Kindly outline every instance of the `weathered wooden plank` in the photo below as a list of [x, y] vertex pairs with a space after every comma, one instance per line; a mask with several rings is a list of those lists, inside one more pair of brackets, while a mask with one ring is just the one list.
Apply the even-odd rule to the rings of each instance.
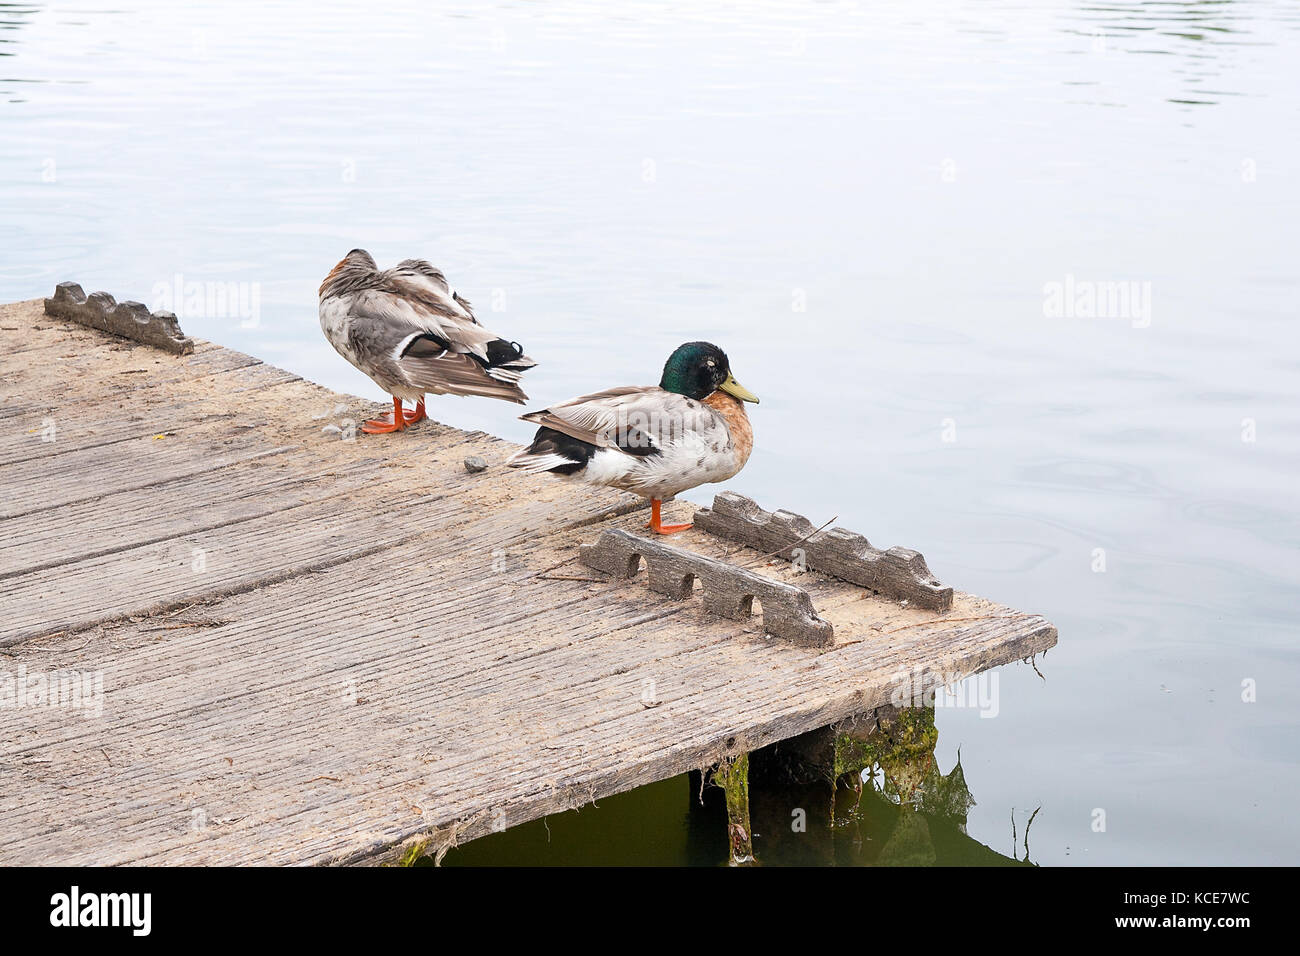
[[[41, 324], [38, 303], [0, 308], [0, 377], [12, 414], [0, 428], [0, 508], [0, 576], [0, 658], [0, 705], [8, 677], [69, 671], [101, 676], [98, 716], [69, 706], [0, 706], [0, 863], [361, 863], [393, 853], [402, 841], [431, 835], [433, 848], [580, 804], [851, 716], [886, 700], [901, 669], [951, 676], [1023, 657], [1051, 646], [1056, 634], [1048, 622], [957, 592], [947, 614], [905, 605], [695, 530], [674, 537], [672, 544], [806, 591], [835, 634], [835, 644], [817, 650], [768, 639], [759, 619], [731, 620], [634, 584], [624, 587], [579, 564], [579, 547], [610, 527], [638, 534], [640, 498], [505, 471], [508, 442], [427, 422], [403, 434], [343, 442], [322, 435], [319, 414], [342, 402], [360, 415], [366, 405], [201, 343], [186, 357], [102, 345], [96, 333], [67, 327], [21, 332]], [[32, 416], [52, 409], [67, 444], [56, 453], [24, 455]], [[481, 474], [467, 474], [462, 461], [473, 454], [489, 464]], [[3, 349], [26, 335], [38, 340], [25, 354]], [[116, 411], [141, 417], [118, 426]]]
[[442, 545], [455, 540], [457, 524], [505, 525], [510, 536], [591, 514], [585, 497], [567, 497], [559, 504], [536, 499], [504, 502], [490, 515], [467, 508], [466, 496], [428, 495], [418, 490], [389, 484], [385, 494], [359, 507], [358, 499], [332, 499], [276, 511], [265, 521], [223, 522], [205, 530], [8, 576], [0, 596], [0, 647], [57, 630], [78, 630], [127, 616], [156, 613], [187, 603], [205, 600], [334, 565], [436, 532]]
[[269, 446], [263, 441], [252, 437], [242, 441], [170, 443], [149, 438], [139, 438], [107, 446], [96, 446], [64, 455], [8, 465], [0, 469], [0, 519], [22, 516], [125, 491], [142, 489], [287, 452], [292, 446]]
[[95, 292], [87, 295], [77, 283], [68, 281], [59, 283], [53, 296], [45, 300], [44, 308], [47, 315], [81, 324], [100, 331], [120, 336], [176, 354], [191, 354], [194, 350], [194, 341], [182, 333], [176, 315], [163, 311], [154, 313], [141, 303], [131, 301], [117, 302], [112, 295], [104, 292]]
[[[248, 632], [263, 635], [284, 635], [286, 658], [263, 661], [269, 670], [278, 671], [295, 657], [312, 662], [318, 652], [329, 662], [321, 671], [299, 675], [290, 684], [342, 693], [343, 675], [352, 673], [361, 685], [357, 693], [368, 698], [388, 699], [384, 685], [403, 684], [403, 721], [409, 729], [412, 715], [424, 714], [435, 721], [439, 732], [432, 740], [426, 731], [423, 739], [431, 745], [448, 741], [473, 740], [479, 745], [472, 749], [443, 754], [437, 764], [442, 772], [467, 774], [475, 780], [495, 756], [528, 747], [532, 734], [545, 733], [556, 756], [574, 753], [579, 744], [563, 743], [569, 730], [565, 719], [572, 719], [579, 728], [593, 720], [592, 710], [612, 701], [633, 713], [644, 708], [640, 698], [646, 679], [656, 681], [661, 704], [699, 699], [701, 704], [687, 709], [688, 722], [710, 715], [718, 705], [716, 697], [737, 675], [746, 673], [745, 663], [751, 653], [780, 653], [781, 646], [766, 642], [731, 649], [723, 663], [713, 659], [700, 666], [721, 684], [697, 684], [694, 672], [685, 670], [664, 649], [663, 641], [671, 648], [679, 647], [685, 633], [696, 637], [686, 642], [692, 652], [718, 643], [731, 644], [706, 621], [685, 632], [679, 627], [666, 627], [651, 641], [644, 636], [655, 629], [638, 602], [626, 621], [636, 621], [635, 631], [626, 627], [620, 636], [635, 633], [639, 639], [633, 644], [610, 642], [605, 628], [593, 628], [590, 621], [579, 621], [577, 630], [561, 637], [559, 649], [544, 654], [533, 642], [533, 635], [550, 636], [550, 630], [534, 626], [525, 631], [507, 626], [485, 634], [472, 632], [445, 645], [441, 641], [415, 647], [394, 638], [403, 632], [399, 623], [369, 624], [371, 647], [387, 651], [370, 659], [355, 656], [356, 646], [347, 651], [323, 637], [312, 647], [299, 647], [300, 634], [289, 619], [291, 610], [279, 610], [280, 617], [248, 624]], [[184, 659], [156, 659], [162, 648], [148, 644], [139, 649], [149, 662], [166, 672], [174, 671], [175, 696], [193, 713], [209, 715], [204, 725], [189, 728], [196, 733], [219, 733], [233, 718], [205, 700], [193, 700], [194, 686], [208, 687], [221, 674], [221, 641], [213, 645], [212, 675], [187, 672]], [[239, 748], [240, 741], [226, 739], [218, 749], [259, 780], [282, 761], [272, 755], [264, 765], [257, 758], [264, 748], [257, 740]], [[425, 610], [438, 623], [449, 614], [444, 627], [457, 634], [464, 623], [459, 611], [461, 595], [452, 594]], [[286, 748], [304, 747], [304, 741], [292, 739], [292, 714], [286, 715], [287, 724], [281, 726], [276, 718], [259, 710], [255, 724], [278, 737], [287, 733]], [[332, 738], [335, 733], [347, 735], [351, 716], [345, 710], [338, 725], [324, 723], [317, 712], [315, 731]], [[933, 636], [918, 628], [909, 633], [926, 661], [935, 662], [927, 649]], [[339, 629], [353, 635], [353, 643], [366, 636], [352, 631], [352, 626], [365, 626], [365, 617], [339, 619]], [[419, 588], [394, 594], [394, 604], [407, 608], [418, 599]], [[174, 779], [189, 780], [202, 769], [203, 759], [196, 757], [197, 763], [173, 772]], [[337, 776], [336, 754], [324, 762], [308, 766], [319, 773]], [[503, 671], [502, 656], [516, 647], [518, 674]], [[861, 674], [853, 667], [844, 685], [855, 694], [861, 689]], [[234, 638], [226, 637], [230, 652], [241, 660], [253, 660]], [[535, 582], [533, 589], [579, 588], [575, 582]], [[280, 594], [284, 605], [301, 612], [302, 594]], [[489, 735], [481, 725], [484, 719], [502, 721], [508, 714], [512, 720]], [[470, 606], [465, 613], [471, 618], [496, 605], [495, 600]], [[571, 620], [567, 596], [558, 598], [555, 613]], [[411, 687], [412, 674], [428, 674], [429, 688]], [[400, 752], [410, 744], [405, 731], [399, 731], [393, 739]], [[131, 673], [128, 682], [133, 689], [152, 684]], [[230, 676], [236, 686], [243, 687], [250, 675], [238, 673]], [[538, 692], [547, 694], [530, 712], [527, 701]], [[206, 611], [220, 617], [239, 613], [224, 607]], [[422, 627], [430, 622], [417, 617], [403, 620], [411, 627]], [[194, 636], [201, 641], [212, 641], [218, 632], [202, 632]], [[789, 680], [789, 670], [780, 666], [774, 673], [783, 682]], [[602, 602], [595, 602], [593, 610], [604, 615], [612, 610]], [[607, 686], [595, 686], [591, 680], [575, 680], [575, 675], [603, 680]], [[278, 586], [293, 592], [301, 586], [297, 581]], [[925, 613], [913, 610], [897, 612], [913, 619]], [[385, 728], [373, 726], [364, 733], [368, 739]], [[518, 604], [530, 604], [528, 593], [515, 597]], [[280, 688], [266, 688], [266, 697], [273, 700]], [[901, 666], [906, 660], [893, 656], [888, 666]], [[447, 673], [446, 661], [454, 661], [461, 666]], [[760, 670], [772, 670], [772, 661], [763, 659]], [[969, 616], [973, 606], [962, 604], [962, 616]], [[678, 731], [670, 727], [665, 735], [670, 742]], [[333, 683], [323, 676], [331, 672], [340, 675]], [[1034, 625], [1033, 618], [1025, 618], [1019, 627]], [[400, 718], [390, 712], [381, 723]], [[352, 570], [368, 577], [367, 571], [354, 566]], [[210, 751], [206, 758], [210, 766], [216, 759]], [[120, 772], [115, 778], [118, 787], [124, 785]], [[120, 741], [125, 735], [120, 730], [112, 735]], [[738, 629], [725, 636], [734, 637], [744, 633]], [[252, 594], [234, 600], [251, 602]], [[187, 655], [196, 654], [196, 647], [188, 646]], [[748, 688], [729, 688], [742, 694]], [[472, 656], [476, 647], [483, 659]], [[145, 723], [161, 722], [151, 716]], [[436, 672], [439, 660], [445, 671]], [[337, 576], [336, 570], [320, 577]], [[730, 622], [721, 622], [725, 631]]]
[[[498, 809], [512, 823], [580, 802], [712, 761], [720, 753], [760, 745], [800, 727], [809, 729], [876, 702], [862, 695], [858, 679], [828, 689], [816, 669], [791, 682], [782, 662], [762, 661], [771, 683], [746, 689], [773, 694], [782, 703], [775, 713], [760, 696], [733, 693], [727, 683], [694, 685], [694, 675], [727, 673], [743, 660], [725, 642], [698, 651], [682, 682], [691, 692], [681, 697], [666, 687], [659, 706], [649, 711], [642, 704], [643, 671], [634, 668], [606, 679], [567, 707], [545, 682], [556, 661], [534, 669], [521, 694], [492, 707], [471, 697], [476, 712], [504, 725], [488, 747], [471, 747], [473, 725], [442, 728], [445, 712], [435, 712], [423, 721], [402, 720], [399, 712], [344, 708], [327, 695], [342, 697], [340, 683], [299, 682], [318, 693], [293, 695], [282, 704], [265, 694], [256, 713], [242, 715], [285, 745], [282, 757], [269, 759], [256, 741], [220, 739], [193, 763], [169, 776], [173, 789], [137, 821], [147, 845], [169, 828], [155, 814], [174, 821], [196, 806], [212, 816], [243, 820], [252, 832], [271, 836], [250, 846], [241, 833], [176, 833], [157, 859], [298, 862], [319, 857], [299, 856], [307, 823], [345, 813], [349, 832], [334, 834], [320, 849], [372, 834], [388, 841], [425, 830], [438, 819], [448, 824], [478, 811]], [[191, 783], [206, 770], [210, 776], [257, 782], [258, 791], [224, 796], [211, 804], [206, 787], [197, 801], [178, 803], [177, 783], [193, 794]], [[362, 720], [372, 759], [393, 751], [406, 776], [394, 783], [392, 766], [378, 759], [353, 774], [345, 745], [349, 726]], [[370, 672], [362, 692], [364, 701], [380, 700], [409, 681], [409, 671], [397, 665], [389, 672]], [[220, 710], [209, 726], [183, 725], [187, 741], [222, 731], [234, 715]], [[538, 773], [537, 758], [554, 768], [591, 766], [598, 774]], [[250, 795], [269, 790], [290, 796], [290, 805]], [[122, 787], [119, 771], [101, 770], [92, 775]], [[490, 813], [461, 836], [487, 833]], [[303, 730], [301, 709], [313, 714], [316, 736]], [[411, 748], [410, 734], [429, 748], [422, 756]], [[104, 791], [104, 814], [113, 815], [113, 797]], [[657, 659], [643, 673], [663, 676]], [[810, 694], [826, 705], [809, 710], [806, 703]], [[125, 758], [119, 745], [110, 757], [116, 765]], [[319, 746], [322, 739], [340, 743], [340, 749]], [[750, 705], [726, 712], [733, 699]], [[87, 744], [84, 765], [96, 768]], [[149, 760], [165, 752], [165, 737]], [[0, 845], [0, 854], [7, 859], [14, 848]], [[790, 700], [804, 705], [782, 713]], [[333, 799], [312, 793], [313, 789], [330, 791]], [[765, 658], [771, 648], [750, 648]]]
[[224, 470], [210, 471], [146, 488], [128, 490], [0, 521], [0, 581], [16, 574], [58, 566], [180, 536], [192, 536], [237, 522], [262, 519], [289, 508], [377, 486], [374, 471], [381, 460], [372, 457], [353, 463], [322, 463], [318, 457], [293, 450], [274, 457], [272, 467], [242, 469], [238, 482], [231, 482]]
[[580, 558], [584, 565], [603, 571], [615, 580], [624, 580], [635, 575], [634, 562], [646, 561], [649, 589], [678, 601], [692, 597], [696, 583], [701, 584], [704, 612], [738, 619], [750, 618], [755, 600], [760, 601], [763, 626], [767, 633], [803, 646], [819, 647], [831, 644], [834, 639], [832, 626], [817, 615], [807, 591], [739, 567], [734, 564], [616, 529], [606, 529], [594, 543], [581, 547]]
[[[123, 617], [162, 612], [183, 604], [204, 600], [335, 564], [391, 546], [395, 537], [414, 534], [413, 528], [441, 517], [452, 508], [433, 499], [410, 496], [397, 506], [385, 505], [374, 514], [359, 515], [338, 506], [302, 506], [273, 523], [256, 522], [222, 526], [200, 534], [185, 536], [7, 578], [0, 600], [0, 647], [59, 630], [78, 630]], [[388, 524], [402, 530], [383, 529]]]
[[746, 496], [726, 492], [716, 495], [712, 507], [700, 509], [696, 518], [696, 526], [713, 534], [750, 545], [765, 552], [792, 559], [797, 548], [806, 566], [860, 586], [937, 611], [946, 611], [951, 607], [952, 589], [941, 585], [930, 571], [922, 555], [914, 550], [898, 547], [883, 550], [872, 547], [865, 536], [840, 528], [819, 530], [805, 517], [785, 511], [767, 512]]

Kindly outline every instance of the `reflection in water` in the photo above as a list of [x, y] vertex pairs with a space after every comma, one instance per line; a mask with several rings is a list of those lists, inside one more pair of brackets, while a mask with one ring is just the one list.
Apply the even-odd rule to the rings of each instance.
[[578, 865], [608, 862], [649, 865], [748, 863], [763, 865], [1011, 865], [1028, 863], [1029, 831], [1023, 832], [1023, 860], [1001, 854], [967, 835], [967, 813], [975, 805], [959, 759], [946, 774], [940, 771], [934, 750], [938, 740], [933, 708], [884, 709], [770, 746], [710, 772], [704, 786], [699, 772], [599, 801], [597, 805], [493, 834], [450, 851], [443, 865]]
[[[976, 802], [968, 787], [960, 759], [944, 774], [934, 754], [938, 741], [934, 708], [883, 709], [762, 750], [753, 755], [754, 781], [751, 791], [757, 860], [763, 864], [908, 865], [1007, 865], [1029, 861], [1009, 858], [967, 836], [967, 815]], [[806, 832], [794, 824], [805, 809], [808, 815]]]

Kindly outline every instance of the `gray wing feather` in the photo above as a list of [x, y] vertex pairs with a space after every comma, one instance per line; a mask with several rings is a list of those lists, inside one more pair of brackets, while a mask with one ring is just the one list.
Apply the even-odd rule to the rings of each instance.
[[345, 259], [346, 268], [330, 275], [322, 287], [321, 314], [327, 336], [347, 358], [390, 391], [404, 386], [438, 394], [479, 395], [524, 403], [527, 397], [519, 388], [520, 373], [536, 364], [525, 356], [488, 368], [488, 344], [503, 338], [479, 325], [468, 302], [452, 290], [442, 272], [425, 260], [407, 259], [386, 272], [373, 271], [373, 259], [359, 265]]
[[[475, 395], [499, 398], [521, 403], [528, 399], [518, 386], [518, 372], [498, 369], [488, 370], [471, 356], [486, 358], [486, 344], [498, 337], [471, 320], [442, 315], [420, 307], [420, 303], [391, 292], [372, 290], [358, 295], [352, 302], [350, 331], [354, 346], [381, 375], [436, 394]], [[441, 350], [433, 343], [421, 341], [406, 356], [401, 353], [417, 336], [429, 334], [450, 345], [446, 351]]]
[[578, 398], [521, 416], [525, 420], [549, 427], [579, 440], [601, 447], [619, 447], [627, 442], [648, 439], [652, 447], [661, 448], [675, 441], [686, 431], [705, 431], [718, 425], [721, 419], [711, 408], [699, 402], [657, 387], [636, 386], [614, 388]]
[[409, 357], [402, 360], [400, 366], [410, 384], [423, 390], [437, 394], [471, 395], [496, 398], [523, 404], [527, 401], [527, 396], [515, 382], [502, 381], [487, 374], [471, 356], [444, 351], [439, 357]]

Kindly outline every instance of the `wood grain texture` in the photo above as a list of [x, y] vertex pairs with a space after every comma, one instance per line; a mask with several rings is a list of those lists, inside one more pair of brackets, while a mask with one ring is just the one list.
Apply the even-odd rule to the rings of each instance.
[[59, 282], [53, 296], [44, 302], [47, 315], [76, 322], [98, 330], [120, 336], [177, 354], [188, 354], [194, 351], [194, 341], [182, 333], [176, 316], [169, 312], [153, 313], [141, 303], [129, 301], [119, 303], [107, 292], [95, 292], [87, 296], [77, 282]]
[[752, 499], [732, 492], [724, 492], [715, 496], [712, 507], [700, 509], [695, 518], [696, 525], [709, 533], [751, 546], [763, 552], [792, 560], [796, 549], [807, 567], [874, 591], [891, 598], [906, 600], [918, 606], [937, 611], [947, 611], [952, 607], [953, 589], [942, 585], [930, 571], [922, 554], [910, 549], [895, 546], [883, 551], [872, 546], [865, 536], [837, 527], [819, 531], [806, 517], [785, 511], [767, 512]]
[[[578, 550], [609, 528], [640, 534], [642, 499], [505, 470], [511, 444], [427, 421], [403, 433], [344, 440], [324, 427], [373, 415], [378, 406], [324, 389], [248, 357], [196, 340], [192, 355], [161, 353], [46, 316], [39, 300], [0, 307], [0, 689], [0, 864], [372, 863], [393, 858], [409, 840], [428, 839], [431, 851], [677, 774], [887, 703], [900, 673], [923, 672], [931, 683], [1031, 656], [1055, 644], [1055, 630], [1044, 620], [957, 591], [944, 614], [907, 605], [694, 529], [674, 536], [673, 545], [808, 592], [834, 641], [814, 649], [771, 638], [758, 617], [731, 619], [634, 583], [586, 581]], [[63, 706], [16, 693], [18, 676], [58, 687]], [[69, 674], [99, 689], [71, 706]], [[466, 472], [466, 457], [482, 458], [486, 471]], [[691, 505], [679, 502], [672, 520], [688, 518]]]
[[647, 563], [647, 577], [650, 590], [679, 601], [693, 597], [695, 582], [701, 583], [704, 612], [733, 619], [748, 620], [754, 613], [754, 602], [758, 600], [763, 632], [801, 646], [822, 647], [834, 643], [833, 627], [817, 615], [807, 591], [794, 585], [772, 579], [733, 564], [619, 529], [605, 529], [594, 543], [581, 546], [580, 559], [583, 564], [608, 574], [612, 580], [624, 580], [634, 577], [642, 559]]

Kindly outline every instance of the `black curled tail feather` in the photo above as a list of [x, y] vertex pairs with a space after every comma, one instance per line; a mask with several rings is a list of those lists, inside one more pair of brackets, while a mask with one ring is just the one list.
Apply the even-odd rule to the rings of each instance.
[[493, 367], [505, 365], [523, 356], [522, 347], [515, 343], [502, 339], [498, 339], [487, 343], [486, 349], [488, 365]]
[[517, 343], [502, 339], [498, 339], [487, 343], [486, 348], [487, 357], [486, 368], [501, 368], [518, 371], [523, 371], [533, 367], [536, 363], [525, 355], [522, 346]]
[[568, 459], [568, 463], [555, 466], [546, 470], [553, 473], [564, 475], [571, 475], [585, 468], [591, 458], [598, 450], [597, 446], [577, 439], [551, 428], [543, 426], [537, 432], [531, 445], [525, 450], [524, 455], [534, 456], [555, 455]]

